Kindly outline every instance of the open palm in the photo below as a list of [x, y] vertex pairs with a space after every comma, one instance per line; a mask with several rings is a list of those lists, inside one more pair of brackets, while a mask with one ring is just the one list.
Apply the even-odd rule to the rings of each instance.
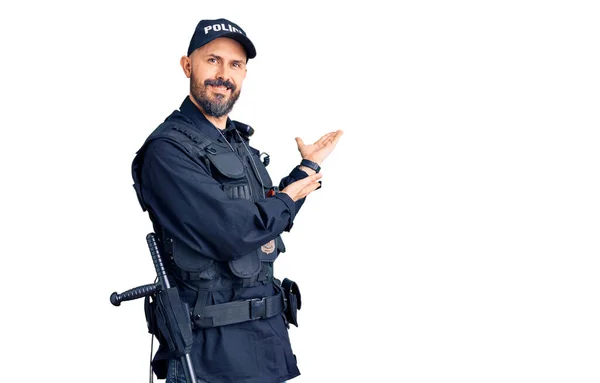
[[328, 156], [332, 152], [343, 133], [342, 129], [325, 134], [313, 144], [306, 145], [301, 138], [297, 137], [295, 139], [297, 143], [299, 151], [303, 159], [307, 159], [320, 165]]

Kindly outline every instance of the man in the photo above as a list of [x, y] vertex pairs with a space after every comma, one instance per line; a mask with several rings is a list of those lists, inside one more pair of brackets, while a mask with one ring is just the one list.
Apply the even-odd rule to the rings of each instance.
[[[287, 333], [290, 323], [297, 325], [296, 312], [300, 305], [299, 289], [292, 281], [285, 279], [281, 282], [273, 277], [273, 264], [279, 254], [286, 250], [279, 234], [290, 230], [306, 196], [320, 187], [320, 166], [335, 147], [342, 134], [341, 130], [326, 134], [313, 144], [307, 145], [298, 137], [296, 141], [303, 160], [275, 187], [266, 169], [268, 158], [261, 160], [260, 152], [249, 145], [249, 137], [253, 131], [248, 125], [228, 119], [228, 115], [240, 94], [248, 60], [256, 56], [254, 45], [239, 26], [225, 19], [200, 20], [191, 39], [187, 54], [179, 62], [190, 83], [190, 93], [183, 102], [148, 138], [134, 159], [132, 168], [135, 187], [143, 209], [148, 211], [168, 265], [168, 271], [191, 315], [193, 338], [191, 357], [199, 381], [215, 383], [279, 383], [300, 375]], [[167, 345], [161, 344], [153, 360], [153, 369], [159, 378], [167, 378], [167, 383], [185, 382], [183, 368], [175, 355], [169, 355]]]

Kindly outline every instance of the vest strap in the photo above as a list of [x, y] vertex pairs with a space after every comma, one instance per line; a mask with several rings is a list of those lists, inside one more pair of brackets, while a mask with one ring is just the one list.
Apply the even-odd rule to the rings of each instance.
[[208, 291], [206, 290], [199, 290], [198, 293], [195, 306], [192, 314], [192, 318], [193, 320], [200, 319], [203, 317], [204, 309], [205, 309], [208, 298]]

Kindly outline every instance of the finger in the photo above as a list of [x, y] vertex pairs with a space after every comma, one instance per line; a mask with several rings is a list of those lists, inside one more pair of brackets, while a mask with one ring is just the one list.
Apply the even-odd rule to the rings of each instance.
[[314, 182], [316, 183], [312, 183], [301, 190], [299, 194], [303, 197], [300, 198], [303, 198], [312, 192], [320, 188], [321, 186], [322, 185], [318, 182]]
[[337, 144], [337, 143], [343, 134], [343, 132], [342, 130], [338, 130], [335, 135], [331, 139], [331, 143], [333, 146], [334, 148]]
[[309, 185], [316, 182], [323, 177], [321, 173], [316, 173], [311, 175], [300, 180], [298, 180], [287, 186], [286, 188], [290, 188], [299, 192]]
[[303, 183], [307, 185], [312, 183], [315, 182], [316, 182], [322, 178], [322, 173], [315, 173], [311, 175], [302, 179]]
[[335, 136], [333, 136], [329, 137], [324, 143], [323, 141], [322, 147], [327, 147], [331, 145], [333, 141], [334, 137]]
[[318, 184], [318, 180], [322, 179], [322, 174], [320, 173], [316, 173], [304, 178], [301, 180], [295, 182], [298, 182], [298, 190], [304, 190], [304, 188], [309, 187], [314, 184]]
[[337, 142], [343, 133], [344, 132], [340, 130], [336, 130], [338, 131], [333, 132], [328, 136], [326, 144]]
[[322, 145], [324, 144], [326, 140], [330, 138], [336, 132], [330, 132], [321, 137], [315, 144]]

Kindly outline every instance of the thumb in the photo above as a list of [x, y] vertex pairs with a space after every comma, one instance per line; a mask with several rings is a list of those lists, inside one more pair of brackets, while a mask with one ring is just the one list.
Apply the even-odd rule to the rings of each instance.
[[296, 137], [295, 139], [298, 146], [298, 148], [300, 148], [304, 146], [304, 142], [303, 141], [300, 137]]

